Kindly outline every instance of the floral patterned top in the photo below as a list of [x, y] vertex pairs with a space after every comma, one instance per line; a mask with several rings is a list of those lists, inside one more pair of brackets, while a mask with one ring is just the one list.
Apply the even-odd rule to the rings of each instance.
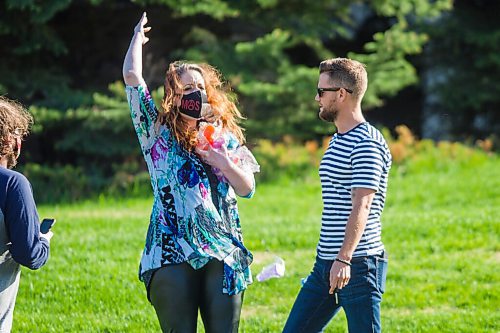
[[[136, 87], [127, 86], [126, 91], [134, 127], [150, 174], [154, 197], [154, 201], [145, 246], [140, 263], [139, 277], [142, 282], [149, 278], [154, 270], [169, 264], [186, 262], [196, 270], [202, 267], [213, 258], [224, 262], [223, 293], [233, 295], [245, 290], [252, 280], [249, 266], [253, 259], [252, 254], [244, 247], [235, 193], [229, 183], [219, 180], [216, 187], [210, 185], [210, 181], [206, 169], [197, 155], [186, 150], [177, 141], [168, 126], [157, 123], [158, 113], [147, 87], [140, 85]], [[218, 195], [212, 195], [211, 190], [216, 190]]]

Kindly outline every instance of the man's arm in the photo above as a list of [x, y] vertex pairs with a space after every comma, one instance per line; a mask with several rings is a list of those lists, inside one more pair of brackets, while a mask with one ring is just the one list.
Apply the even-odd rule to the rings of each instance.
[[[375, 194], [375, 190], [364, 188], [353, 188], [351, 193], [352, 199], [352, 210], [347, 223], [344, 240], [341, 248], [336, 258], [350, 263], [353, 254], [364, 232], [373, 199]], [[341, 289], [347, 284], [350, 278], [350, 266], [347, 264], [336, 260], [333, 264], [330, 273], [330, 293], [334, 292], [335, 288]]]
[[341, 249], [340, 249], [337, 257], [343, 260], [350, 261], [365, 229], [370, 209], [375, 193], [375, 191], [371, 189], [361, 188], [352, 188], [352, 210], [347, 223], [346, 228], [345, 237]]

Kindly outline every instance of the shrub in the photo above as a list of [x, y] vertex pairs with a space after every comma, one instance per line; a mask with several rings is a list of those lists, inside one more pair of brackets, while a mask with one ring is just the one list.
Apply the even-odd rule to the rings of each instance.
[[39, 202], [74, 201], [88, 196], [93, 192], [97, 190], [92, 184], [91, 180], [85, 174], [81, 168], [69, 165], [52, 167], [31, 163], [24, 166], [22, 172], [28, 178], [32, 184], [35, 198]]
[[[442, 141], [436, 143], [430, 139], [418, 140], [406, 126], [400, 125], [395, 128], [397, 135], [393, 138], [388, 129], [383, 129], [382, 132], [388, 143], [393, 160], [393, 169], [391, 173], [401, 175], [425, 172], [444, 172], [454, 168], [468, 168], [475, 167], [484, 163], [492, 156], [493, 144], [492, 138], [477, 142], [475, 147], [461, 143]], [[325, 137], [320, 147], [317, 141], [307, 141], [302, 144], [287, 136], [279, 142], [273, 142], [269, 140], [258, 140], [253, 152], [261, 166], [261, 173], [257, 175], [257, 180], [263, 182], [272, 181], [285, 177], [291, 179], [296, 179], [312, 172], [317, 172], [321, 158], [329, 143], [331, 137]]]
[[441, 141], [436, 143], [434, 141], [426, 139], [422, 140], [417, 140], [408, 128], [402, 124], [396, 127], [397, 138], [393, 138], [384, 131], [393, 158], [394, 172], [399, 174], [442, 171], [447, 171], [453, 168], [468, 168], [477, 166], [487, 161], [488, 157], [494, 154], [490, 151], [485, 151], [485, 148], [491, 150], [493, 146], [491, 143], [478, 142], [478, 146], [474, 147], [458, 142]]
[[324, 150], [320, 149], [317, 141], [306, 141], [304, 145], [296, 143], [290, 136], [285, 136], [281, 142], [274, 143], [266, 139], [257, 140], [257, 146], [252, 150], [262, 170], [256, 175], [257, 181], [262, 182], [273, 181], [285, 177], [291, 179], [302, 177], [313, 169], [317, 169], [322, 154]]
[[[34, 163], [29, 163], [22, 168], [22, 172], [29, 178], [32, 183], [37, 200], [42, 202], [71, 201], [98, 195], [117, 197], [151, 195], [151, 184], [145, 165], [136, 142], [133, 148], [125, 149], [121, 154], [117, 152], [111, 164], [104, 151], [96, 156], [88, 155], [92, 160], [80, 165], [57, 163], [51, 166]], [[477, 148], [456, 142], [434, 142], [430, 140], [418, 140], [406, 126], [396, 126], [396, 137], [392, 137], [387, 129], [382, 130], [386, 138], [393, 157], [393, 167], [391, 174], [402, 176], [409, 174], [428, 172], [445, 172], [455, 168], [471, 168], [485, 163], [492, 155], [493, 144], [485, 140], [478, 142]], [[317, 174], [320, 161], [330, 141], [330, 137], [326, 137], [321, 141], [309, 141], [301, 142], [288, 135], [276, 142], [266, 139], [257, 140], [252, 150], [261, 168], [261, 172], [255, 175], [258, 183], [280, 181], [284, 179], [293, 180]], [[78, 151], [75, 144], [74, 149]]]

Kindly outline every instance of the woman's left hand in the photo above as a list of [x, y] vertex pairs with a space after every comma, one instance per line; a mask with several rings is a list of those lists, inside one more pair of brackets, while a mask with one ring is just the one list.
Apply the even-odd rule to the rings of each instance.
[[232, 161], [230, 160], [226, 146], [222, 145], [222, 147], [218, 149], [214, 149], [209, 144], [208, 150], [205, 151], [197, 150], [198, 154], [201, 156], [202, 160], [211, 166], [217, 168], [223, 172], [231, 167]]
[[223, 176], [233, 188], [236, 194], [247, 197], [253, 190], [255, 182], [253, 175], [253, 173], [248, 173], [239, 167], [232, 161], [228, 154], [227, 148], [224, 144], [220, 149], [215, 149], [210, 146], [209, 145], [208, 150], [196, 150], [204, 162], [205, 162], [214, 168], [218, 168], [217, 176]]

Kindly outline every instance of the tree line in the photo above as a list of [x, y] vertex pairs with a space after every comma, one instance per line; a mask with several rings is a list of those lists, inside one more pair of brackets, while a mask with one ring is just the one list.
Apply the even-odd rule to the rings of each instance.
[[[23, 164], [25, 170], [45, 186], [52, 186], [54, 179], [64, 179], [64, 189], [74, 189], [78, 192], [91, 192], [124, 182], [144, 169], [131, 124], [121, 78], [122, 61], [135, 25], [143, 11], [147, 11], [152, 30], [144, 52], [144, 76], [157, 100], [161, 99], [163, 76], [169, 62], [179, 59], [208, 62], [220, 70], [238, 98], [240, 108], [247, 118], [244, 123], [250, 144], [259, 137], [279, 141], [285, 134], [299, 141], [318, 140], [332, 132], [332, 128], [318, 121], [314, 98], [319, 62], [326, 58], [338, 56], [354, 58], [366, 64], [370, 81], [363, 107], [369, 118], [373, 113], [375, 122], [389, 127], [400, 119], [405, 119], [406, 106], [421, 105], [422, 112], [408, 126], [416, 133], [425, 134], [421, 127], [435, 115], [449, 114], [446, 136], [457, 139], [480, 138], [499, 132], [499, 65], [499, 22], [493, 17], [499, 8], [497, 1], [405, 0], [350, 1], [252, 0], [231, 1], [217, 0], [142, 0], [134, 1], [70, 0], [24, 1], [6, 0], [0, 6], [0, 70], [0, 93], [19, 100], [30, 107], [36, 121], [32, 136], [27, 140]], [[393, 102], [409, 91], [413, 91], [401, 106]]]

